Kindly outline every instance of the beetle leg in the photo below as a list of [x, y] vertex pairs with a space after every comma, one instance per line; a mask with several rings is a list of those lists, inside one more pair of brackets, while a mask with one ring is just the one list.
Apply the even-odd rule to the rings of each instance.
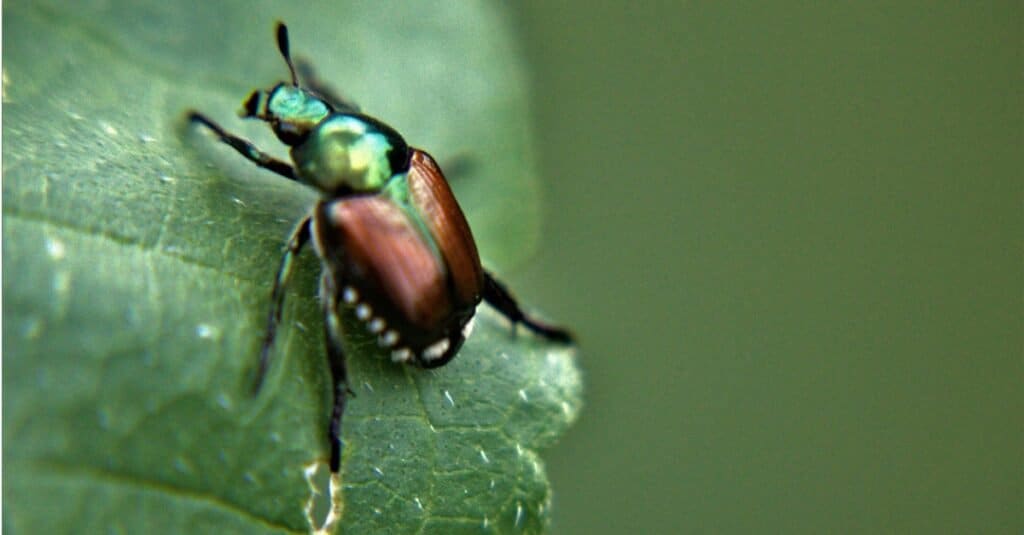
[[342, 344], [342, 331], [341, 320], [337, 300], [337, 290], [332, 273], [326, 269], [321, 278], [320, 292], [324, 316], [325, 340], [329, 365], [332, 377], [333, 402], [331, 417], [329, 425], [329, 436], [331, 444], [329, 467], [332, 473], [339, 473], [342, 447], [342, 419], [345, 408], [347, 397], [350, 392], [347, 382], [347, 374], [344, 350]]
[[294, 271], [294, 260], [310, 237], [310, 226], [311, 216], [307, 215], [296, 227], [289, 239], [277, 273], [271, 296], [271, 307], [267, 322], [264, 339], [260, 350], [259, 363], [254, 389], [254, 393], [258, 393], [260, 389], [269, 365], [270, 351], [276, 336], [277, 327], [281, 320], [286, 288]]
[[505, 285], [497, 280], [490, 273], [484, 272], [483, 299], [497, 310], [514, 324], [521, 323], [535, 333], [550, 340], [562, 343], [573, 343], [573, 335], [567, 329], [547, 324], [532, 318], [524, 313]]
[[286, 162], [279, 160], [260, 150], [252, 142], [229, 133], [209, 118], [196, 111], [189, 111], [188, 116], [189, 121], [200, 123], [214, 132], [220, 140], [233, 148], [244, 157], [261, 167], [269, 170], [291, 180], [297, 180], [297, 176], [293, 167]]
[[309, 61], [302, 58], [297, 58], [295, 64], [305, 87], [310, 89], [330, 104], [336, 111], [347, 112], [359, 112], [360, 110], [356, 104], [340, 95], [317, 75], [315, 69]]

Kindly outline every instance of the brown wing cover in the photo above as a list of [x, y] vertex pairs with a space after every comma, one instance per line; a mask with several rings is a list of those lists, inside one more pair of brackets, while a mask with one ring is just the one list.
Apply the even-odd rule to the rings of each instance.
[[414, 148], [408, 175], [408, 184], [411, 201], [422, 217], [434, 238], [451, 274], [456, 309], [474, 306], [479, 302], [483, 281], [483, 271], [474, 240], [467, 222], [442, 172], [430, 155]]
[[[446, 272], [401, 208], [388, 198], [377, 196], [363, 196], [321, 204], [331, 228], [322, 229], [319, 239], [330, 241], [340, 240], [341, 249], [328, 246], [329, 251], [342, 251], [337, 259], [345, 265], [346, 277], [359, 289], [362, 299], [373, 307], [375, 315], [383, 315], [389, 324], [398, 327], [408, 335], [420, 334], [425, 337], [424, 343], [429, 343], [443, 329], [452, 309], [446, 281]], [[415, 340], [406, 340], [407, 343], [416, 344]]]

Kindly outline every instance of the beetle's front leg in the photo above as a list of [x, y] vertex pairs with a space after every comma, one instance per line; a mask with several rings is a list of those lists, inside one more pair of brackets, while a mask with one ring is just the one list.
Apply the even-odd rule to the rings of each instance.
[[524, 313], [514, 298], [504, 285], [493, 277], [490, 273], [484, 272], [483, 299], [497, 310], [514, 324], [521, 323], [535, 333], [549, 340], [562, 343], [573, 343], [573, 334], [566, 329], [544, 323], [529, 316]]
[[328, 434], [331, 444], [329, 467], [332, 473], [339, 473], [342, 447], [342, 420], [349, 392], [345, 356], [342, 342], [343, 338], [340, 313], [337, 301], [338, 293], [333, 274], [330, 269], [325, 268], [321, 278], [320, 293], [324, 317], [325, 341], [332, 380], [333, 402]]
[[294, 260], [308, 241], [310, 237], [310, 226], [311, 216], [307, 215], [298, 224], [289, 239], [276, 276], [271, 298], [271, 305], [264, 337], [259, 356], [259, 365], [253, 392], [258, 393], [261, 387], [269, 365], [270, 351], [276, 337], [276, 331], [282, 316], [285, 293], [288, 284], [294, 271]]
[[235, 149], [240, 154], [258, 166], [269, 170], [291, 180], [297, 180], [297, 176], [292, 166], [286, 162], [279, 160], [260, 150], [252, 142], [228, 132], [215, 122], [199, 112], [193, 110], [188, 113], [189, 122], [200, 123], [215, 133], [221, 141]]

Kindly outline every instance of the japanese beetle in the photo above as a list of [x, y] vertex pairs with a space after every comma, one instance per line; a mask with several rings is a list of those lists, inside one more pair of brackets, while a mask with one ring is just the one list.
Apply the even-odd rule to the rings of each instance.
[[409, 146], [398, 132], [381, 121], [367, 115], [322, 84], [305, 64], [300, 64], [306, 84], [301, 86], [290, 56], [287, 26], [278, 22], [276, 34], [278, 48], [290, 71], [290, 83], [280, 82], [268, 90], [255, 90], [244, 103], [240, 116], [266, 121], [281, 142], [289, 146], [293, 165], [269, 156], [250, 142], [227, 131], [198, 111], [187, 112], [189, 121], [207, 127], [223, 141], [256, 165], [315, 188], [322, 196], [290, 235], [271, 293], [271, 306], [260, 354], [254, 392], [258, 392], [268, 368], [270, 353], [282, 312], [285, 288], [293, 272], [293, 261], [310, 239], [322, 264], [320, 288], [327, 354], [333, 385], [333, 408], [328, 430], [331, 446], [329, 468], [334, 474], [340, 470], [342, 418], [348, 393], [341, 306], [351, 307], [366, 329], [378, 336], [379, 345], [390, 350], [392, 359], [429, 369], [445, 365], [456, 355], [471, 329], [476, 306], [483, 299], [511, 321], [553, 342], [572, 343], [570, 331], [543, 323], [525, 314], [505, 286], [483, 269], [469, 226], [439, 166], [427, 152]]

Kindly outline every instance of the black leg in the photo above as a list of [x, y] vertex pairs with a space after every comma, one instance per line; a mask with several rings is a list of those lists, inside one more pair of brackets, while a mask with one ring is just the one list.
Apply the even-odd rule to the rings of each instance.
[[270, 351], [276, 336], [277, 327], [281, 319], [286, 288], [294, 271], [294, 260], [308, 241], [310, 237], [310, 226], [311, 216], [307, 215], [296, 227], [289, 239], [277, 273], [272, 291], [270, 312], [268, 317], [264, 340], [260, 350], [259, 363], [256, 380], [254, 386], [254, 393], [258, 393], [260, 389], [269, 365]]
[[212, 120], [196, 111], [190, 111], [188, 117], [189, 121], [200, 123], [214, 132], [221, 141], [229, 145], [244, 157], [261, 167], [267, 169], [292, 180], [297, 180], [296, 174], [292, 166], [286, 162], [279, 160], [260, 150], [249, 141], [229, 133]]
[[485, 272], [485, 279], [483, 291], [483, 299], [509, 319], [513, 324], [521, 323], [535, 333], [550, 340], [562, 343], [573, 343], [573, 335], [566, 329], [546, 324], [527, 316], [522, 310], [514, 298], [503, 284], [495, 279], [490, 273]]
[[342, 420], [349, 391], [347, 383], [347, 374], [344, 350], [342, 344], [342, 332], [341, 319], [337, 301], [337, 290], [332, 274], [325, 271], [321, 278], [320, 297], [322, 302], [324, 317], [325, 341], [332, 378], [333, 392], [333, 403], [328, 432], [331, 445], [329, 467], [332, 473], [338, 473], [340, 468], [342, 445]]
[[331, 105], [336, 111], [345, 112], [359, 112], [360, 110], [356, 104], [342, 97], [326, 83], [318, 77], [314, 68], [310, 62], [299, 57], [296, 62], [297, 69], [305, 87], [316, 93]]

